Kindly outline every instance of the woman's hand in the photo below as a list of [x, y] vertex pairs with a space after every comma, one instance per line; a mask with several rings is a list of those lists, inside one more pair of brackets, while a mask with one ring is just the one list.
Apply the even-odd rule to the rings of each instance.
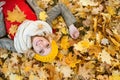
[[70, 35], [73, 39], [77, 39], [79, 35], [79, 32], [77, 28], [76, 28], [73, 24], [69, 26], [69, 31]]
[[1, 12], [3, 8], [2, 7], [5, 3], [5, 1], [1, 1], [0, 4], [0, 12]]

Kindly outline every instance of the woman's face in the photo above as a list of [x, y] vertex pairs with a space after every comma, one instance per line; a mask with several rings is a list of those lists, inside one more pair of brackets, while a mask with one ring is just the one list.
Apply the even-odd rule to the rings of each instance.
[[43, 56], [48, 54], [51, 50], [51, 46], [49, 41], [45, 38], [43, 37], [39, 37], [37, 36], [33, 38], [32, 43], [34, 51], [41, 55], [43, 55]]

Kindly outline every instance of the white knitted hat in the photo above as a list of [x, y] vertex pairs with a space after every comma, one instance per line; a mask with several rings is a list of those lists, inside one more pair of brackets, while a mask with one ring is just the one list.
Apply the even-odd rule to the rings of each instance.
[[[31, 36], [39, 35], [40, 36], [44, 36], [44, 33], [49, 33], [47, 34], [51, 33], [50, 34], [52, 33], [52, 29], [50, 25], [47, 23], [43, 21], [38, 20], [36, 21], [27, 20], [25, 21], [19, 26], [15, 36], [14, 39], [14, 44], [15, 48], [18, 53], [23, 53], [30, 49], [32, 46], [31, 40]], [[38, 26], [41, 25], [42, 25], [42, 27]]]

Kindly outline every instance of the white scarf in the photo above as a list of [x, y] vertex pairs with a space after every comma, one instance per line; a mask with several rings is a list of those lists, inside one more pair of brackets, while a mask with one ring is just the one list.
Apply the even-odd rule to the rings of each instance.
[[[47, 23], [43, 21], [38, 20], [36, 21], [27, 20], [25, 21], [21, 24], [20, 25], [18, 28], [18, 29], [14, 38], [14, 46], [17, 52], [19, 53], [23, 53], [30, 49], [31, 48], [32, 48], [31, 36], [39, 35], [40, 36], [44, 36], [44, 33], [50, 33], [51, 34], [52, 33], [52, 29], [50, 25]], [[40, 25], [44, 26], [41, 28], [38, 26]]]

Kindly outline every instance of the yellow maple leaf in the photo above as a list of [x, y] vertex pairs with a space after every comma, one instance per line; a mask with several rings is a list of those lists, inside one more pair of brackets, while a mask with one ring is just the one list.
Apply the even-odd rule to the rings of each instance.
[[61, 45], [60, 43], [61, 48], [67, 50], [70, 46], [69, 42], [68, 41], [68, 36], [63, 36], [63, 38], [61, 40]]
[[92, 40], [90, 43], [89, 40], [85, 39], [86, 40], [83, 40], [79, 42], [76, 44], [74, 44], [74, 48], [79, 51], [84, 52], [86, 52], [88, 48], [92, 45], [93, 45], [93, 44]]
[[63, 34], [67, 34], [68, 32], [66, 28], [64, 26], [62, 29], [61, 27], [61, 31]]
[[116, 14], [115, 9], [113, 7], [109, 6], [106, 7], [109, 14], [112, 15]]
[[14, 35], [16, 32], [18, 28], [18, 26], [16, 25], [11, 25], [11, 27], [9, 29], [9, 34]]
[[46, 21], [46, 20], [48, 16], [45, 11], [43, 11], [39, 13], [39, 19], [45, 21]]
[[57, 57], [58, 57], [61, 62], [64, 56], [62, 53], [58, 53]]
[[75, 65], [81, 61], [79, 60], [77, 60], [77, 56], [76, 55], [72, 55], [72, 53], [69, 53], [67, 57], [65, 58], [65, 62], [71, 67], [73, 68], [77, 66]]
[[14, 21], [19, 22], [21, 22], [25, 20], [26, 18], [26, 14], [25, 16], [24, 12], [21, 11], [17, 5], [16, 5], [14, 9], [12, 10], [14, 11], [9, 11], [8, 9], [7, 14], [8, 15], [7, 20], [11, 21], [12, 22], [16, 22]]
[[113, 75], [109, 77], [109, 80], [120, 80], [120, 75]]

